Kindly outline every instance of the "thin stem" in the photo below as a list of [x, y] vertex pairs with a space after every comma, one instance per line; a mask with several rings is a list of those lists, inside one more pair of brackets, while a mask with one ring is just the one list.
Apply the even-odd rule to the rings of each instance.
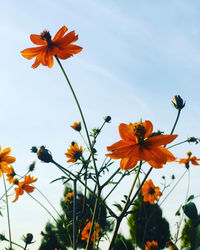
[[73, 249], [76, 250], [77, 248], [76, 240], [77, 232], [76, 217], [76, 209], [77, 211], [76, 207], [77, 203], [76, 205], [76, 198], [77, 194], [76, 185], [77, 187], [76, 182], [76, 180], [74, 180], [74, 189], [73, 204]]
[[101, 187], [102, 190], [113, 178], [120, 170], [120, 168], [118, 168], [110, 177]]
[[188, 142], [188, 140], [184, 140], [184, 141], [177, 143], [166, 148], [169, 149], [176, 146], [180, 145], [186, 142]]
[[[72, 173], [53, 160], [52, 163], [56, 165], [61, 171], [67, 175], [68, 173], [68, 175], [70, 174], [75, 178], [77, 177]], [[95, 198], [99, 197], [87, 186], [85, 186], [85, 184], [81, 179], [77, 179], [77, 181], [78, 181], [85, 187], [86, 187], [87, 190], [93, 194]], [[108, 209], [109, 212], [116, 218], [117, 218], [117, 215], [111, 210], [113, 209], [110, 209], [104, 202], [103, 205], [106, 209]]]
[[99, 190], [98, 195], [95, 202], [95, 206], [94, 207], [92, 220], [91, 225], [89, 236], [86, 247], [86, 250], [88, 250], [90, 242], [92, 235], [92, 233], [94, 225], [96, 214], [98, 203], [100, 195], [100, 191]]
[[78, 108], [82, 119], [85, 130], [89, 145], [91, 153], [92, 159], [94, 166], [96, 177], [97, 185], [99, 188], [100, 184], [99, 183], [98, 172], [94, 156], [93, 151], [93, 149], [90, 139], [87, 127], [83, 113], [77, 98], [72, 86], [66, 73], [60, 61], [56, 55], [55, 57], [61, 69], [68, 84], [72, 93]]
[[185, 171], [175, 184], [173, 187], [165, 197], [159, 205], [161, 206], [168, 197], [172, 192], [181, 180], [184, 176], [188, 170], [186, 169]]
[[27, 193], [30, 197], [40, 205], [49, 215], [53, 218], [56, 223], [57, 223], [57, 220], [55, 218], [47, 208], [35, 198], [29, 193]]
[[140, 165], [139, 166], [135, 177], [131, 188], [125, 204], [123, 209], [120, 215], [117, 219], [117, 220], [114, 232], [112, 239], [110, 243], [109, 250], [113, 249], [112, 248], [116, 237], [122, 220], [129, 207], [131, 203], [130, 202], [130, 197], [135, 186], [137, 179], [139, 175], [142, 164], [142, 161], [140, 161]]
[[37, 187], [33, 185], [33, 186], [43, 197], [53, 209], [62, 220], [63, 220], [61, 216], [54, 206], [53, 205], [49, 200]]
[[[177, 232], [176, 236], [175, 243], [178, 241], [178, 237], [182, 221], [183, 221], [184, 216], [184, 212], [182, 210], [182, 215], [179, 223], [177, 228]], [[186, 205], [187, 201], [189, 192], [190, 182], [190, 172], [188, 168], [188, 182], [186, 194], [185, 203]]]
[[[12, 244], [17, 246], [23, 249], [24, 249], [24, 247], [12, 241], [11, 242]], [[8, 239], [4, 239], [4, 240], [9, 242], [9, 240]]]
[[3, 179], [5, 192], [6, 196], [6, 201], [7, 215], [8, 223], [9, 237], [10, 249], [12, 249], [11, 233], [11, 229], [10, 218], [9, 212], [8, 197], [6, 185], [4, 173], [2, 172]]
[[181, 111], [181, 109], [178, 109], [177, 119], [176, 117], [176, 119], [173, 127], [170, 134], [172, 135], [174, 131], [178, 121]]

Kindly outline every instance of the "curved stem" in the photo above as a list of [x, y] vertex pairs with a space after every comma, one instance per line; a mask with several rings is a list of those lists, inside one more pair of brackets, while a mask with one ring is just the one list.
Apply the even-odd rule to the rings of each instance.
[[30, 197], [40, 205], [49, 215], [53, 218], [56, 223], [57, 223], [57, 220], [55, 218], [47, 208], [35, 198], [29, 193], [27, 193]]
[[94, 156], [93, 151], [93, 149], [90, 139], [87, 127], [83, 113], [77, 98], [72, 86], [64, 69], [60, 61], [56, 55], [55, 57], [61, 69], [68, 84], [72, 93], [78, 108], [82, 119], [85, 130], [89, 145], [91, 153], [92, 159], [94, 166], [96, 177], [97, 184], [98, 188], [100, 187], [98, 175], [98, 172]]
[[170, 134], [172, 135], [174, 131], [178, 121], [181, 111], [181, 109], [178, 109], [177, 119], [176, 117], [176, 119], [173, 127]]
[[184, 141], [177, 143], [166, 148], [169, 149], [176, 146], [180, 145], [186, 142], [188, 142], [188, 140], [184, 140]]
[[184, 176], [188, 170], [186, 169], [185, 171], [175, 184], [173, 187], [165, 197], [159, 205], [161, 206], [168, 197], [172, 192], [181, 180]]
[[5, 193], [6, 197], [6, 201], [7, 215], [8, 223], [9, 237], [10, 249], [12, 249], [11, 233], [10, 216], [9, 213], [8, 198], [6, 186], [5, 177], [3, 171], [2, 174], [3, 178]]

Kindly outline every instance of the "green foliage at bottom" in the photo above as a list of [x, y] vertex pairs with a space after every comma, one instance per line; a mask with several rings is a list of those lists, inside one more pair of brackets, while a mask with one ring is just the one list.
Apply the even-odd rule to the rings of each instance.
[[124, 239], [126, 238], [122, 235], [121, 234], [117, 234], [114, 244], [112, 249], [115, 250], [133, 250], [135, 249], [133, 245], [131, 240], [129, 239]]
[[135, 200], [132, 210], [132, 213], [129, 218], [128, 221], [130, 232], [131, 237], [134, 243], [142, 249], [145, 249], [145, 243], [148, 241], [153, 241], [153, 240], [158, 242], [158, 249], [162, 249], [166, 246], [166, 242], [170, 240], [170, 235], [169, 224], [166, 219], [162, 217], [162, 211], [158, 204], [154, 204], [152, 205], [148, 202], [143, 202], [143, 197], [141, 193], [139, 193], [137, 200]]
[[[73, 202], [70, 202], [70, 199], [67, 203], [63, 198], [61, 202], [62, 213], [61, 213], [59, 218], [57, 218], [57, 223], [55, 224], [48, 222], [45, 227], [45, 232], [42, 232], [43, 237], [39, 250], [55, 250], [56, 247], [59, 250], [65, 250], [72, 246], [73, 242]], [[95, 198], [90, 194], [89, 197], [85, 197], [80, 191], [77, 196], [77, 220], [76, 218], [77, 226], [77, 247], [85, 249], [86, 244], [86, 240], [81, 240], [81, 233], [83, 229], [86, 225], [88, 220], [92, 221], [92, 216], [95, 202]], [[100, 203], [97, 209], [97, 221], [100, 226], [101, 230], [99, 237], [100, 238], [106, 235], [106, 233], [111, 231], [113, 227], [111, 223], [107, 219], [107, 214], [106, 209], [103, 205], [103, 201], [100, 199]], [[66, 186], [64, 193], [64, 197], [73, 190], [70, 187]], [[91, 246], [92, 249], [92, 243]]]

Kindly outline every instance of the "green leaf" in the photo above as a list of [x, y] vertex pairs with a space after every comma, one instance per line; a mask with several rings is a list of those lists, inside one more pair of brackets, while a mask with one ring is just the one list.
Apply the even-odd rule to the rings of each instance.
[[194, 195], [190, 195], [187, 200], [188, 201], [193, 200], [194, 199]]
[[122, 211], [123, 210], [122, 206], [118, 203], [114, 203], [116, 204], [112, 204], [117, 207], [119, 211]]

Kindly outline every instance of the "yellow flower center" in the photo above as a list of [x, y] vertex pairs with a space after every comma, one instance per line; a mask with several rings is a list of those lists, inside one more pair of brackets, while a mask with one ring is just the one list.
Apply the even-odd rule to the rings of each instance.
[[144, 140], [144, 138], [146, 131], [144, 127], [141, 123], [134, 123], [136, 124], [131, 124], [133, 125], [132, 130], [133, 135], [137, 138], [136, 139], [137, 144], [143, 144]]
[[47, 45], [51, 45], [52, 44], [51, 37], [50, 33], [46, 30], [44, 30], [40, 35], [41, 39], [46, 41], [47, 43]]

